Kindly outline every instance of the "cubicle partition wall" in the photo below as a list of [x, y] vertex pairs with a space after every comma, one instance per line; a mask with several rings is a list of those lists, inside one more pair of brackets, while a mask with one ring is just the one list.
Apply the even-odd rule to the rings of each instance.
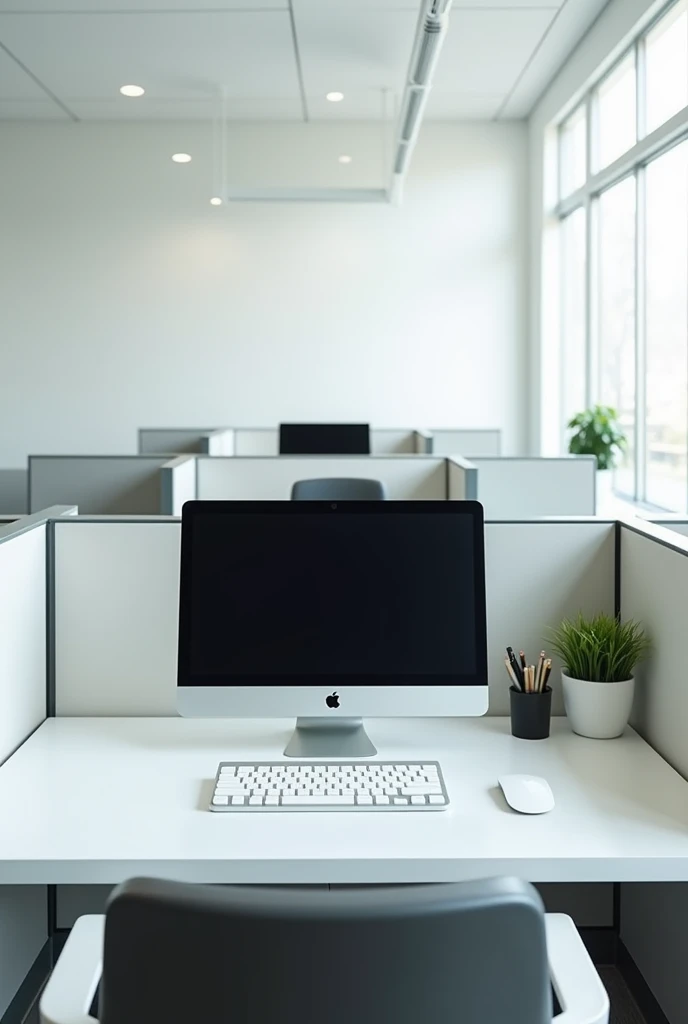
[[[229, 455], [233, 454], [233, 431], [229, 428], [140, 428], [138, 432], [138, 453], [149, 455], [198, 454], [220, 454]], [[219, 445], [223, 450], [213, 450]]]
[[330, 477], [349, 477], [381, 480], [385, 485], [390, 499], [444, 500], [447, 496], [447, 477], [446, 462], [443, 458], [393, 455], [389, 456], [292, 456], [270, 457], [197, 458], [197, 499], [225, 499], [288, 500], [293, 482], [304, 479]]
[[496, 429], [430, 429], [427, 433], [430, 440], [429, 452], [436, 455], [459, 455], [469, 458], [481, 456], [501, 456], [501, 431]]
[[136, 456], [92, 456], [82, 455], [60, 456], [33, 456], [29, 457], [29, 508], [31, 512], [60, 503], [75, 503], [83, 514], [136, 515], [158, 515], [165, 511], [162, 501], [160, 468], [170, 461], [166, 455]]
[[557, 458], [527, 458], [515, 457], [493, 458], [471, 458], [471, 462], [478, 470], [478, 499], [484, 506], [486, 518], [512, 520], [552, 516], [593, 516], [596, 510], [596, 459], [592, 456], [566, 456]]
[[670, 530], [680, 534], [684, 536], [688, 536], [688, 517], [683, 513], [672, 513], [660, 514], [644, 512], [640, 512], [636, 514], [645, 521]]
[[[429, 436], [423, 432], [407, 428], [391, 429], [383, 428], [379, 429], [373, 428], [370, 433], [372, 455], [428, 453]], [[258, 455], [279, 455], [279, 430], [274, 428], [235, 428], [235, 447], [234, 454], [239, 456]]]
[[[631, 724], [684, 778], [688, 778], [688, 669], [685, 638], [688, 621], [688, 540], [679, 533], [688, 531], [688, 522], [675, 522], [671, 529], [628, 519], [620, 528], [620, 598], [623, 617], [637, 619], [648, 629], [653, 642], [653, 654], [637, 673], [636, 694]], [[622, 885], [621, 937], [671, 1022], [684, 1020], [688, 996], [688, 981], [683, 966], [688, 939], [688, 885], [646, 884]], [[666, 819], [666, 829], [677, 829], [678, 824]]]
[[160, 469], [161, 505], [160, 511], [164, 515], [181, 516], [182, 508], [185, 502], [196, 498], [196, 469], [197, 465], [195, 457], [183, 455], [164, 464]]
[[478, 477], [477, 468], [469, 461], [458, 456], [447, 458], [447, 500], [474, 500], [478, 498]]
[[[50, 529], [43, 514], [21, 518], [16, 523], [0, 528], [0, 763], [10, 756], [46, 717], [47, 681], [47, 536]], [[48, 933], [46, 887], [33, 885], [27, 886], [0, 886], [0, 1018], [4, 1014], [27, 974], [43, 949]], [[40, 814], [40, 807], [26, 807], [25, 814]]]

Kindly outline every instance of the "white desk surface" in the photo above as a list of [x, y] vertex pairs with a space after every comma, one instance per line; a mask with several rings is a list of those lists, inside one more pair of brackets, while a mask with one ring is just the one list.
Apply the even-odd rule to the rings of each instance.
[[[565, 719], [553, 719], [552, 737], [546, 741], [524, 741], [511, 738], [508, 719], [372, 720], [366, 726], [383, 762], [438, 759], [442, 764], [452, 805], [442, 812], [212, 814], [206, 809], [219, 760], [278, 760], [293, 723], [282, 720], [199, 720], [171, 718], [55, 718], [47, 720], [0, 769], [0, 883], [112, 883], [140, 874], [195, 881], [251, 883], [345, 883], [430, 882], [513, 874], [535, 881], [688, 881], [688, 784], [630, 728], [621, 740], [590, 741], [571, 734]], [[522, 771], [545, 776], [552, 786], [557, 807], [544, 816], [520, 816], [509, 810], [496, 786], [498, 774]]]

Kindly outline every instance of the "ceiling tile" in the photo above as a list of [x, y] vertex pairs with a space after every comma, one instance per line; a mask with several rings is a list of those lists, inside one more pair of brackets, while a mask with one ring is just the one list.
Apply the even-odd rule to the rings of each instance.
[[27, 73], [4, 51], [0, 48], [0, 100], [29, 99], [45, 100], [47, 98], [45, 93]]
[[509, 9], [522, 10], [535, 8], [556, 10], [564, 6], [567, 0], [453, 0], [452, 9], [454, 11], [461, 8], [481, 10], [500, 9]]
[[433, 89], [429, 97], [424, 117], [429, 121], [441, 121], [471, 119], [481, 119], [490, 120], [495, 117], [503, 102], [504, 96], [490, 95], [462, 94], [446, 92], [442, 93]]
[[478, 10], [458, 9], [452, 11], [449, 30], [444, 43], [434, 81], [433, 91], [490, 95], [508, 93], [532, 55], [557, 13], [553, 10], [538, 9], [520, 10]]
[[408, 68], [417, 20], [417, 13], [411, 10], [390, 11], [362, 8], [304, 5], [302, 0], [295, 0], [296, 26], [307, 94], [317, 96], [333, 90], [345, 92], [345, 99], [336, 107], [344, 109], [347, 102], [347, 92], [401, 88]]
[[[120, 85], [132, 82], [145, 86], [149, 99], [168, 98], [191, 99], [216, 96], [224, 85], [235, 95], [246, 97], [275, 96], [299, 97], [299, 88], [288, 12], [256, 13], [210, 13], [198, 14], [78, 14], [22, 16], [0, 15], [0, 40], [63, 100], [117, 98]], [[120, 99], [123, 104], [146, 101]]]
[[[219, 105], [216, 100], [153, 99], [145, 104], [135, 103], [124, 105], [117, 100], [71, 100], [69, 106], [76, 116], [82, 121], [121, 120], [131, 121], [154, 120], [188, 121], [200, 120], [213, 121], [218, 115]], [[279, 98], [269, 99], [233, 99], [229, 100], [227, 107], [227, 119], [241, 121], [301, 121], [303, 117], [300, 99]]]
[[552, 25], [543, 44], [517, 84], [502, 113], [507, 117], [524, 117], [528, 115], [544, 90], [562, 67], [585, 33], [607, 4], [608, 0], [576, 0], [575, 4], [570, 2], [564, 6]]
[[6, 12], [19, 14], [80, 12], [93, 14], [105, 12], [130, 12], [141, 13], [159, 11], [179, 11], [198, 12], [210, 10], [260, 11], [269, 10], [288, 10], [289, 4], [288, 0], [0, 0], [0, 13]]
[[20, 99], [8, 100], [0, 99], [0, 120], [62, 120], [66, 122], [70, 121], [67, 115], [59, 106], [49, 99], [24, 100]]

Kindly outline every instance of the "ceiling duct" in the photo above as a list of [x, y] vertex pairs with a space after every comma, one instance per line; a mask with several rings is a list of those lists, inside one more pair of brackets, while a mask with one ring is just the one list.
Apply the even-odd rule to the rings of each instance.
[[448, 26], [448, 14], [452, 0], [425, 0], [421, 10], [401, 107], [401, 116], [397, 133], [392, 178], [389, 191], [390, 199], [396, 202], [400, 200], [404, 176], [414, 149], [435, 71]]

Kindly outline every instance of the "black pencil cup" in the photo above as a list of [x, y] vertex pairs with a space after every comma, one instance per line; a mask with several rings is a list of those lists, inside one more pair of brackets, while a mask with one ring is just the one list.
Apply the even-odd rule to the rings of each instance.
[[552, 689], [548, 687], [541, 693], [524, 693], [511, 686], [510, 690], [511, 732], [514, 737], [532, 740], [544, 739], [549, 737], [550, 733], [551, 702]]

